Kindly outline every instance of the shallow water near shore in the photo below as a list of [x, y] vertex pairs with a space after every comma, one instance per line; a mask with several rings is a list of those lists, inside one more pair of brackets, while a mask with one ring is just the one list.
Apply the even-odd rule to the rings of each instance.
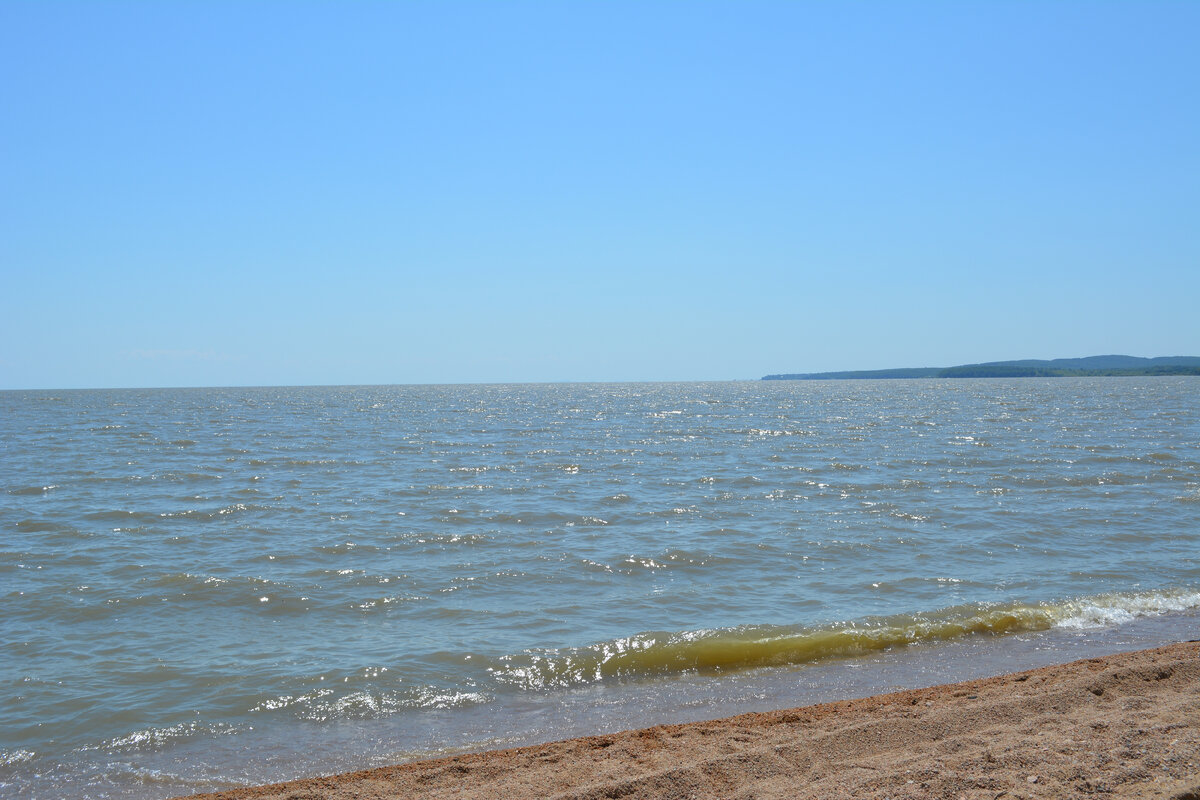
[[807, 703], [972, 677], [1200, 636], [1200, 421], [1195, 378], [220, 389], [0, 393], [3, 642], [0, 795], [16, 797], [160, 797], [474, 749]]

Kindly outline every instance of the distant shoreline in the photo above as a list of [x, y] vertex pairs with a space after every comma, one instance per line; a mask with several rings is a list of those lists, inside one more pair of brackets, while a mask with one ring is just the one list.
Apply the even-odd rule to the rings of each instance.
[[1200, 357], [1182, 356], [1147, 358], [1119, 355], [1064, 359], [1042, 360], [1035, 359], [971, 364], [947, 367], [904, 368], [873, 370], [775, 374], [764, 376], [761, 380], [832, 380], [867, 379], [1061, 377], [1186, 376], [1200, 375]]

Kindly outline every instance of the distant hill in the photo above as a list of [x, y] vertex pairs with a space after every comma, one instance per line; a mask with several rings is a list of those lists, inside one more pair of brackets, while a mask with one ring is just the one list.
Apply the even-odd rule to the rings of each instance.
[[1046, 360], [1032, 359], [971, 364], [942, 368], [906, 368], [878, 370], [766, 375], [762, 380], [823, 380], [856, 379], [1022, 377], [1154, 376], [1159, 375], [1200, 375], [1200, 357], [1181, 356], [1146, 358], [1123, 355], [1102, 355], [1089, 357]]

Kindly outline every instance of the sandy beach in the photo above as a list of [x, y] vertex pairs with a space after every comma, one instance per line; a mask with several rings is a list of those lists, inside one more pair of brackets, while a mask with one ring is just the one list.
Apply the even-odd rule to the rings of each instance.
[[352, 798], [571, 798], [963, 798], [974, 799], [1082, 797], [1200, 799], [1200, 643], [1189, 642], [983, 679], [806, 707], [689, 724], [669, 725], [506, 750], [464, 755], [338, 775], [194, 796], [211, 800], [348, 800]]

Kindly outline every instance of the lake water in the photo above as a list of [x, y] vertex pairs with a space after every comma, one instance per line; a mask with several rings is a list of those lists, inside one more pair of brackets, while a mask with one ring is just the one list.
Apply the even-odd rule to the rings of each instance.
[[783, 706], [962, 678], [1200, 636], [1200, 378], [1058, 379], [339, 387], [0, 392], [0, 796], [153, 798], [587, 733]]

